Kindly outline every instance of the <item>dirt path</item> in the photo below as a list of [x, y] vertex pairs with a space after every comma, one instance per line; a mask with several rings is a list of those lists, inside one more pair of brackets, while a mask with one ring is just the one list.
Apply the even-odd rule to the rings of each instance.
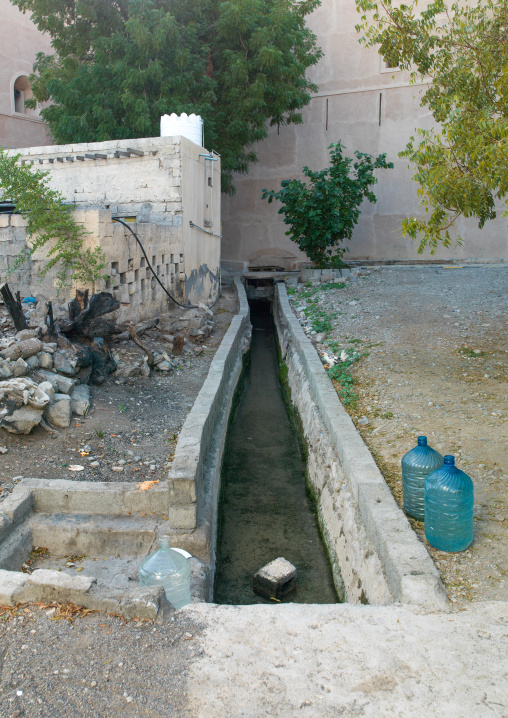
[[[435, 266], [421, 267], [384, 267], [363, 272], [342, 288], [301, 290], [291, 298], [296, 309], [305, 305], [315, 321], [331, 315], [332, 331], [318, 344], [324, 351], [369, 353], [352, 365], [350, 372], [359, 382], [349, 390], [358, 395], [358, 401], [346, 406], [401, 506], [402, 498], [400, 458], [416, 444], [417, 435], [426, 434], [431, 445], [444, 454], [454, 454], [458, 466], [473, 478], [475, 486], [475, 540], [470, 550], [457, 554], [442, 553], [428, 547], [441, 573], [451, 600], [458, 604], [472, 600], [508, 599], [508, 467], [507, 458], [508, 372], [508, 266], [445, 267]], [[423, 524], [412, 521], [413, 527], [424, 542]], [[314, 296], [301, 297], [314, 291]]]

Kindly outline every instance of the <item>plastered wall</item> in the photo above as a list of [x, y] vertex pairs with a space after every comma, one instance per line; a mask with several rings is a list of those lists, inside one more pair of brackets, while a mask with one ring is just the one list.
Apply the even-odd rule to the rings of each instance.
[[[249, 264], [277, 264], [284, 269], [305, 257], [285, 234], [287, 228], [277, 210], [280, 205], [260, 199], [262, 188], [279, 189], [283, 178], [302, 177], [301, 168], [306, 165], [317, 171], [329, 165], [329, 144], [342, 140], [350, 157], [355, 149], [375, 155], [386, 152], [395, 165], [393, 170], [378, 173], [379, 182], [374, 189], [379, 201], [374, 205], [365, 203], [345, 259], [400, 260], [431, 259], [431, 254], [417, 255], [414, 241], [402, 237], [400, 222], [403, 217], [419, 212], [417, 189], [407, 162], [397, 157], [417, 128], [432, 127], [432, 117], [420, 104], [421, 85], [410, 85], [408, 73], [387, 69], [375, 49], [366, 49], [359, 44], [355, 26], [360, 18], [352, 0], [324, 0], [308, 20], [325, 55], [309, 73], [319, 89], [303, 112], [303, 124], [270, 129], [268, 139], [254, 146], [260, 161], [251, 166], [248, 175], [236, 176], [235, 183], [237, 191], [234, 197], [223, 197], [223, 218], [224, 228], [223, 259], [226, 265], [242, 270]], [[464, 240], [462, 247], [441, 249], [433, 258], [458, 259], [506, 260], [507, 256], [507, 220], [500, 217], [480, 231], [474, 222], [459, 222], [458, 229]]]
[[[30, 13], [24, 14], [11, 4], [10, 0], [0, 0], [0, 23], [1, 29], [0, 52], [0, 145], [6, 148], [45, 144], [50, 142], [48, 131], [39, 117], [38, 111], [26, 109], [22, 112], [15, 112], [13, 93], [15, 80], [21, 76], [28, 77], [32, 71], [37, 52], [44, 52], [50, 54], [52, 50], [49, 37], [40, 33], [30, 19]], [[27, 92], [27, 99], [31, 93]]]

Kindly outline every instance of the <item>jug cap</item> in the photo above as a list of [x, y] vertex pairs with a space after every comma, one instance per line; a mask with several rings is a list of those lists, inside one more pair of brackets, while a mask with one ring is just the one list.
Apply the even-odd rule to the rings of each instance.
[[455, 464], [455, 457], [452, 455], [448, 455], [444, 456], [444, 464], [450, 466], [454, 466]]
[[422, 435], [423, 436], [418, 436], [417, 440], [418, 446], [426, 446], [427, 444], [427, 437]]

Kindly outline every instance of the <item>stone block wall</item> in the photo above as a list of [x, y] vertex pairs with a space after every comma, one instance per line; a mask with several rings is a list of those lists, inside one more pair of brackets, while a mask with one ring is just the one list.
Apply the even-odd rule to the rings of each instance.
[[301, 419], [303, 433], [308, 449], [307, 478], [316, 503], [318, 519], [330, 559], [337, 592], [351, 603], [385, 604], [399, 602], [441, 609], [448, 607], [446, 595], [437, 571], [426, 549], [413, 532], [407, 519], [397, 505], [384, 479], [351, 419], [343, 407], [314, 347], [303, 331], [290, 306], [285, 285], [277, 283], [274, 300], [274, 317], [281, 354], [288, 370], [287, 380], [292, 402]]
[[[91, 293], [99, 291], [111, 291], [121, 305], [118, 315], [118, 320], [129, 319], [142, 320], [167, 311], [171, 303], [148, 267], [149, 262], [164, 286], [178, 301], [185, 302], [185, 261], [181, 229], [166, 224], [150, 223], [132, 224], [148, 257], [148, 262], [135, 239], [126, 227], [112, 220], [111, 212], [107, 210], [83, 209], [74, 212], [75, 219], [91, 234], [85, 241], [85, 246], [100, 246], [107, 257], [104, 272], [110, 278], [106, 280], [99, 279], [94, 283], [75, 282], [59, 297], [62, 301], [74, 297], [76, 288], [88, 288]], [[18, 254], [26, 247], [25, 220], [18, 214], [0, 216], [0, 233], [0, 276], [2, 281], [7, 281], [14, 291], [20, 291], [22, 296], [42, 294], [49, 299], [56, 297], [55, 271], [51, 271], [42, 279], [40, 273], [45, 261], [45, 253], [39, 249], [32, 256], [32, 260], [23, 268], [9, 275], [9, 270]]]
[[113, 214], [135, 216], [144, 221], [163, 222], [177, 226], [182, 225], [182, 149], [189, 151], [188, 143], [193, 147], [198, 147], [184, 139], [178, 138], [148, 138], [90, 143], [35, 147], [12, 151], [8, 154], [21, 153], [21, 162], [33, 162], [35, 168], [49, 172], [49, 184], [78, 208], [108, 208]]
[[26, 223], [20, 215], [4, 215], [0, 214], [0, 277], [2, 282], [8, 281], [11, 287], [16, 291], [20, 291], [21, 296], [27, 296], [31, 293], [32, 269], [30, 264], [26, 265], [21, 269], [11, 273], [11, 270], [20, 252], [26, 247], [25, 236], [25, 229]]
[[[167, 310], [170, 301], [149, 269], [149, 263], [172, 296], [182, 303], [210, 303], [216, 298], [219, 287], [220, 268], [220, 161], [216, 158], [212, 161], [204, 150], [185, 138], [152, 138], [30, 148], [19, 151], [20, 161], [32, 163], [35, 168], [47, 171], [49, 184], [75, 206], [74, 217], [90, 233], [84, 246], [100, 246], [106, 256], [106, 281], [99, 279], [87, 287], [92, 291], [111, 290], [121, 304], [120, 319], [145, 319]], [[24, 296], [41, 293], [48, 299], [56, 299], [56, 272], [52, 271], [41, 281], [40, 273], [46, 258], [46, 249], [34, 253], [30, 262], [15, 274], [8, 274], [16, 256], [26, 247], [25, 220], [19, 215], [0, 215], [0, 278]], [[146, 253], [146, 257], [130, 231], [112, 219], [117, 216], [127, 221], [137, 235]], [[77, 286], [74, 282], [62, 299], [73, 297]], [[88, 288], [80, 282], [79, 289]]]

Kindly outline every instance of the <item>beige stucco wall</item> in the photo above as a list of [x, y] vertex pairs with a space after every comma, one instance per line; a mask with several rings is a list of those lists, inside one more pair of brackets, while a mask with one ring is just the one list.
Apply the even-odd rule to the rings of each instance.
[[185, 138], [181, 138], [181, 167], [183, 188], [192, 187], [193, 191], [184, 191], [182, 196], [183, 224], [183, 242], [186, 254], [186, 295], [189, 302], [203, 301], [203, 296], [213, 300], [217, 295], [220, 281], [221, 222], [220, 159], [216, 156], [208, 159], [204, 150]]
[[[375, 188], [378, 204], [365, 203], [346, 259], [406, 260], [431, 258], [430, 254], [417, 255], [415, 243], [401, 236], [400, 219], [418, 212], [417, 188], [406, 162], [397, 157], [416, 127], [429, 128], [433, 119], [419, 104], [420, 86], [409, 86], [409, 73], [387, 70], [376, 50], [366, 49], [359, 44], [355, 26], [360, 21], [353, 0], [323, 0], [322, 5], [309, 17], [309, 25], [317, 36], [325, 55], [309, 74], [320, 88], [303, 113], [303, 125], [270, 129], [269, 138], [255, 146], [260, 162], [250, 167], [249, 175], [236, 177], [236, 196], [223, 198], [223, 260], [226, 265], [243, 268], [253, 256], [266, 250], [267, 256], [274, 255], [273, 248], [284, 258], [306, 259], [285, 235], [286, 229], [276, 203], [269, 204], [261, 199], [262, 188], [279, 189], [282, 178], [301, 177], [301, 169], [305, 164], [316, 170], [328, 166], [328, 147], [332, 142], [343, 141], [349, 155], [358, 150], [376, 155], [385, 151], [395, 165], [394, 169], [378, 173], [379, 181]], [[471, 222], [460, 222], [458, 228], [464, 239], [463, 247], [440, 250], [433, 258], [450, 258], [507, 259], [507, 221], [501, 217], [481, 231]]]
[[14, 83], [19, 76], [29, 77], [38, 52], [52, 53], [49, 37], [40, 33], [30, 19], [30, 14], [23, 14], [7, 0], [0, 0], [0, 24], [1, 28], [0, 55], [0, 146], [8, 148], [47, 144], [50, 140], [46, 129], [39, 117], [37, 111], [27, 109], [22, 113], [14, 111]]

